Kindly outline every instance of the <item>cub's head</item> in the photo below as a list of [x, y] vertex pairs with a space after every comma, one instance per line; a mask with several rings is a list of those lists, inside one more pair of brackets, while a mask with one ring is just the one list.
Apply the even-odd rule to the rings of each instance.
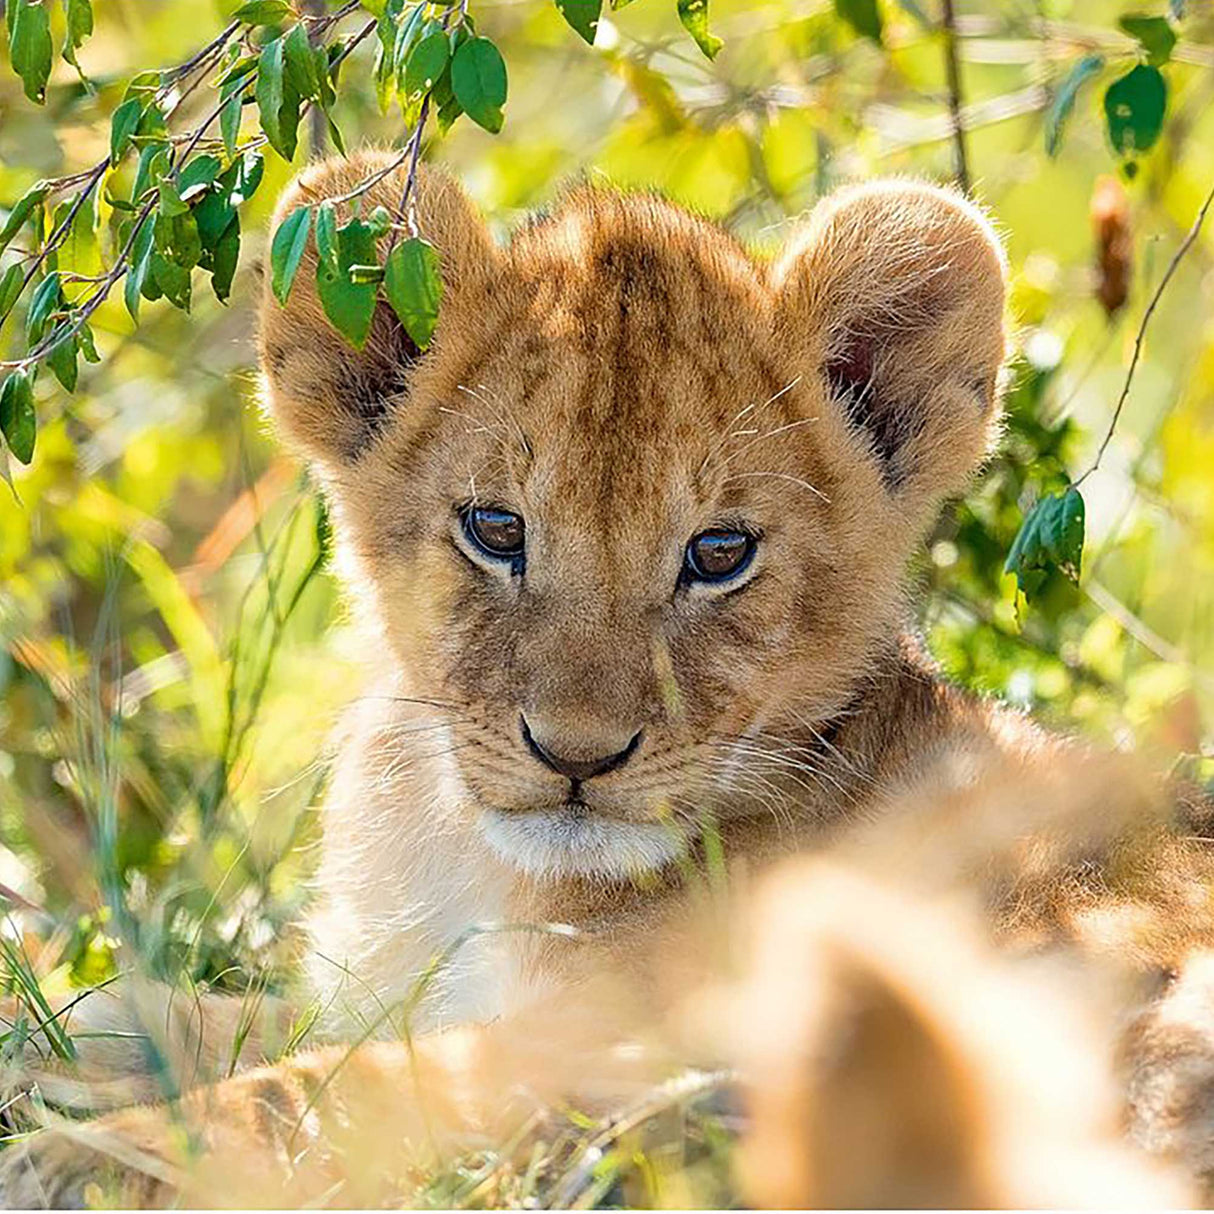
[[[421, 354], [383, 302], [363, 352], [353, 351], [324, 319], [310, 251], [285, 309], [266, 294], [260, 344], [272, 412], [326, 487], [351, 589], [364, 604], [403, 693], [424, 703], [435, 732], [400, 735], [402, 748], [435, 754], [498, 851], [532, 872], [620, 874], [669, 862], [706, 810], [718, 815], [768, 812], [796, 786], [797, 755], [828, 730], [888, 658], [901, 625], [901, 569], [944, 497], [958, 491], [987, 450], [997, 425], [997, 382], [1004, 351], [1004, 261], [989, 224], [958, 196], [924, 185], [892, 181], [840, 191], [817, 207], [771, 266], [757, 262], [722, 230], [658, 199], [583, 188], [498, 248], [456, 185], [433, 172], [418, 180], [419, 227], [441, 252], [444, 293], [435, 341]], [[346, 193], [385, 162], [369, 154], [306, 170], [278, 211]], [[362, 204], [394, 206], [402, 181], [392, 174]]]

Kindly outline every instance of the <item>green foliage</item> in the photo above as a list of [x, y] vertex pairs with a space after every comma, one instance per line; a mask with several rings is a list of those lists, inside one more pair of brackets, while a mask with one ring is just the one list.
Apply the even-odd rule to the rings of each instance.
[[1045, 144], [1047, 152], [1052, 158], [1060, 149], [1065, 125], [1074, 107], [1081, 89], [1086, 82], [1100, 73], [1106, 63], [1102, 55], [1088, 54], [1077, 60], [1058, 87], [1045, 118]]
[[1168, 62], [1177, 42], [1177, 36], [1166, 18], [1131, 15], [1120, 17], [1119, 27], [1139, 42], [1147, 56], [1147, 61], [1150, 66], [1159, 67]]
[[[362, 349], [369, 334], [376, 304], [377, 292], [375, 284], [355, 281], [351, 274], [352, 267], [376, 263], [375, 236], [370, 226], [357, 219], [353, 219], [335, 230], [335, 240], [328, 236], [317, 266], [317, 289], [324, 310], [330, 321], [355, 348]], [[320, 223], [318, 218], [317, 231], [320, 241]]]
[[1085, 525], [1085, 510], [1083, 498], [1076, 488], [1072, 487], [1062, 493], [1048, 495], [1039, 500], [1028, 513], [1007, 557], [1003, 570], [1016, 576], [1019, 590], [1029, 599], [1038, 592], [1051, 572], [1057, 570], [1074, 583], [1078, 583], [1081, 567]]
[[442, 77], [447, 68], [450, 57], [450, 43], [447, 35], [439, 23], [430, 23], [434, 27], [417, 40], [407, 55], [404, 73], [404, 93], [410, 97], [421, 97], [432, 89]]
[[34, 213], [36, 208], [43, 202], [50, 192], [49, 183], [38, 182], [24, 193], [13, 205], [0, 231], [0, 252], [2, 252]]
[[44, 100], [52, 63], [52, 42], [50, 33], [48, 8], [38, 0], [15, 0], [5, 8], [8, 19], [10, 61], [14, 70], [22, 79], [26, 96], [31, 100], [40, 103]]
[[65, 13], [65, 39], [61, 51], [63, 58], [79, 70], [75, 53], [92, 33], [94, 26], [94, 19], [91, 0], [66, 0]]
[[389, 254], [385, 267], [384, 285], [386, 298], [416, 345], [424, 351], [429, 345], [438, 319], [442, 290], [438, 252], [428, 242], [416, 236], [397, 245]]
[[577, 32], [587, 44], [593, 45], [601, 13], [602, 0], [555, 0], [557, 8], [571, 28]]
[[708, 0], [678, 0], [677, 9], [680, 21], [705, 56], [710, 59], [714, 59], [724, 45], [722, 40], [711, 33], [709, 29], [708, 10]]
[[1167, 85], [1159, 68], [1140, 64], [1112, 84], [1106, 92], [1104, 103], [1110, 141], [1118, 152], [1128, 157], [1147, 150], [1154, 145], [1162, 132], [1167, 104]]
[[10, 373], [0, 387], [0, 431], [13, 455], [21, 462], [28, 465], [33, 457], [36, 434], [36, 424], [31, 377], [29, 373], [18, 370]]
[[299, 207], [286, 217], [275, 232], [271, 248], [271, 279], [272, 291], [280, 304], [286, 305], [299, 265], [306, 250], [311, 221], [311, 208]]
[[507, 75], [505, 65], [498, 50], [488, 38], [476, 37], [468, 40], [460, 45], [451, 61], [451, 83], [455, 99], [472, 120], [492, 133], [500, 131], [503, 121], [502, 108], [507, 98]]

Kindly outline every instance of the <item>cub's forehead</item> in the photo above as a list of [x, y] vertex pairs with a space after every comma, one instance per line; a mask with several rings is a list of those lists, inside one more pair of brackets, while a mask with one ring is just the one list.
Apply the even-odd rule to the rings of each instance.
[[584, 189], [569, 196], [555, 212], [520, 231], [508, 249], [504, 288], [495, 300], [501, 318], [485, 368], [511, 384], [511, 396], [535, 423], [587, 435], [626, 430], [639, 442], [686, 441], [692, 433], [722, 427], [756, 396], [778, 390], [780, 371], [771, 349], [770, 300], [763, 272], [732, 237], [714, 225], [655, 198]]
[[764, 426], [773, 427], [792, 401], [777, 399], [795, 377], [771, 338], [770, 299], [763, 272], [738, 243], [716, 226], [652, 197], [587, 190], [572, 195], [558, 210], [521, 231], [506, 252], [504, 271], [483, 303], [479, 341], [452, 370], [456, 400], [444, 412], [452, 475], [477, 496], [550, 511], [553, 506], [629, 520], [695, 509], [696, 502], [721, 502], [755, 489], [755, 481], [722, 485], [733, 434], [761, 409]]

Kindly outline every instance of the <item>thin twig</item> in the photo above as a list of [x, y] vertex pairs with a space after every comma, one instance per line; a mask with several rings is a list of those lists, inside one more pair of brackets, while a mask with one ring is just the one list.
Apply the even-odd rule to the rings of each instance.
[[958, 187], [967, 195], [970, 191], [970, 179], [965, 130], [962, 118], [963, 99], [957, 45], [957, 31], [953, 0], [941, 0], [942, 22], [948, 90], [948, 101], [955, 162], [954, 173]]
[[[411, 137], [409, 147], [409, 167], [398, 210], [399, 222], [408, 224], [412, 235], [419, 235], [415, 212], [414, 199], [422, 139], [430, 108], [431, 96], [427, 93], [421, 104], [416, 125]], [[394, 228], [389, 241], [389, 254], [396, 242], [397, 232]]]
[[1200, 208], [1190, 228], [1169, 263], [1145, 310], [1137, 332], [1130, 364], [1107, 430], [1091, 464], [1073, 483], [1076, 488], [1093, 472], [1097, 469], [1117, 427], [1123, 408], [1129, 395], [1141, 353], [1148, 325], [1167, 286], [1183, 258], [1199, 236], [1207, 214], [1214, 200], [1213, 186]]

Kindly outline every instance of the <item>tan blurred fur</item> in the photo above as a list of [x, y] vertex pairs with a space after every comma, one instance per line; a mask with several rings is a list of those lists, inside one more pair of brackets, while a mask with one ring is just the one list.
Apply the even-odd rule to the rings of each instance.
[[[396, 1201], [412, 1153], [493, 1136], [513, 1112], [598, 1083], [606, 1105], [685, 1060], [712, 1062], [736, 1041], [729, 1013], [694, 1046], [677, 1028], [687, 995], [727, 971], [733, 912], [713, 900], [713, 841], [718, 835], [736, 897], [789, 854], [830, 849], [854, 892], [824, 921], [813, 867], [771, 899], [758, 987], [794, 982], [781, 1031], [804, 1054], [857, 998], [877, 1009], [843, 1084], [811, 1075], [797, 1101], [805, 1120], [763, 1115], [784, 1100], [755, 1067], [755, 1158], [778, 1154], [781, 1133], [841, 1163], [838, 1175], [793, 1169], [760, 1200], [1082, 1200], [1078, 1177], [1102, 1152], [1129, 1176], [1139, 1165], [1109, 1138], [1098, 1096], [1075, 1121], [1075, 1169], [1051, 1189], [990, 1163], [1012, 1131], [1000, 1111], [1005, 1078], [940, 986], [941, 966], [882, 951], [915, 921], [943, 923], [934, 887], [965, 891], [1006, 950], [1107, 955], [1143, 975], [1166, 969], [1207, 938], [1201, 847], [1180, 841], [1173, 804], [1135, 773], [1088, 760], [1080, 747], [941, 680], [907, 626], [903, 568], [944, 498], [961, 490], [998, 435], [997, 389], [1005, 349], [1003, 253], [985, 217], [955, 193], [896, 181], [842, 190], [818, 206], [768, 268], [721, 230], [658, 199], [582, 187], [500, 249], [452, 181], [422, 173], [417, 221], [442, 254], [444, 301], [434, 348], [420, 354], [382, 302], [365, 352], [352, 352], [322, 316], [310, 250], [286, 309], [265, 298], [261, 341], [271, 414], [323, 483], [372, 676], [343, 726], [327, 801], [309, 977], [330, 1012], [327, 1032], [349, 1040], [409, 1000], [414, 1032], [492, 1020], [490, 1028], [421, 1038], [415, 1062], [401, 1043], [329, 1048], [189, 1094], [182, 1111], [204, 1150], [202, 1167], [179, 1173], [188, 1154], [164, 1111], [138, 1109], [36, 1139], [0, 1164], [7, 1199], [76, 1196], [103, 1154], [117, 1156], [130, 1200], [161, 1201], [180, 1182], [192, 1200]], [[753, 570], [728, 592], [678, 582], [684, 544], [700, 529], [744, 524], [762, 533]], [[513, 509], [528, 520], [526, 578], [485, 566], [460, 538], [458, 510], [473, 502]], [[520, 713], [561, 753], [586, 761], [642, 739], [629, 762], [577, 790], [537, 762], [520, 737]], [[277, 212], [346, 193], [385, 161], [373, 152], [305, 170]], [[1159, 1100], [1166, 1064], [1127, 1062], [1140, 1137], [1180, 1105]], [[847, 1134], [876, 1118], [903, 1170], [852, 1176]], [[968, 990], [1000, 985], [1002, 969], [962, 933], [945, 947]], [[470, 923], [516, 926], [461, 943], [415, 1002], [418, 976]], [[399, 173], [371, 189], [362, 206], [396, 205]], [[1137, 1036], [1149, 1047], [1164, 1034], [1161, 1004], [1147, 1012]], [[641, 1033], [654, 1047], [623, 1063], [614, 1045]], [[908, 1094], [932, 1079], [945, 1094], [926, 1108]], [[776, 974], [787, 912], [793, 969]], [[1119, 997], [1141, 1008], [1144, 991], [1118, 976]], [[985, 1145], [951, 1143], [963, 1125]]]

